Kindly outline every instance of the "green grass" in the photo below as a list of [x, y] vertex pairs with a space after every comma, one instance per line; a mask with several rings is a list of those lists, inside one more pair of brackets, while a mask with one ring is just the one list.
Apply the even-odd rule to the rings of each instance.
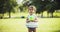
[[[28, 28], [27, 30], [25, 23], [26, 24], [25, 20], [27, 19], [25, 18], [26, 19], [16, 18], [9, 18], [11, 19], [7, 18], [9, 19], [0, 19], [0, 32], [28, 32]], [[60, 32], [60, 18], [39, 18], [38, 21], [38, 25], [37, 32]], [[16, 17], [25, 16], [25, 17], [29, 14], [25, 13], [21, 12], [22, 13], [13, 13], [15, 14], [11, 13], [11, 17]], [[7, 13], [3, 15], [5, 16], [3, 17], [8, 17], [8, 13]]]
[[[25, 25], [26, 24], [25, 19], [15, 19], [9, 18], [11, 19], [0, 19], [0, 32], [28, 32], [28, 31]], [[55, 31], [59, 32], [60, 30], [60, 18], [41, 18], [39, 19], [38, 20], [38, 25], [37, 32], [55, 32], [53, 31], [57, 32]]]

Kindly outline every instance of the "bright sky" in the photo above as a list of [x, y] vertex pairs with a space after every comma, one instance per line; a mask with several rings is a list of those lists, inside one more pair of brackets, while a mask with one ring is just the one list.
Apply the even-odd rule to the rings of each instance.
[[21, 4], [23, 0], [16, 0], [17, 2], [17, 4]]

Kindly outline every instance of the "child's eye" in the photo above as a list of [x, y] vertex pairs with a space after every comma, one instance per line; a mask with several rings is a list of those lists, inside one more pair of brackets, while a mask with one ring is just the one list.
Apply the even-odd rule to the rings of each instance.
[[29, 8], [29, 10], [33, 10], [33, 8]]

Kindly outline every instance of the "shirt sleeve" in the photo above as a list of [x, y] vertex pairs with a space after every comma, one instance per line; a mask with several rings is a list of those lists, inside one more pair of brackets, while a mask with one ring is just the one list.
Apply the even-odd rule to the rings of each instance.
[[38, 19], [38, 18], [35, 14], [35, 20], [37, 23]]
[[35, 14], [35, 18], [37, 21], [37, 16]]

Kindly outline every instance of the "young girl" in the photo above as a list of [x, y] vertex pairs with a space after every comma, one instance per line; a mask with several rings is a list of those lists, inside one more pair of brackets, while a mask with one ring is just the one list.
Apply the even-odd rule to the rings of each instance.
[[26, 25], [28, 29], [28, 32], [33, 32], [31, 31], [36, 32], [37, 24], [37, 16], [33, 13], [35, 13], [36, 9], [35, 7], [31, 5], [32, 6], [29, 6], [28, 10], [29, 14], [26, 20], [27, 25], [26, 23]]

